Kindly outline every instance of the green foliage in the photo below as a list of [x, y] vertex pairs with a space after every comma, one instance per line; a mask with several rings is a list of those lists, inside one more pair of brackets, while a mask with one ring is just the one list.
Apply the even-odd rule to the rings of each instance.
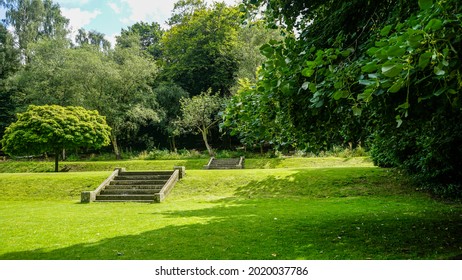
[[151, 55], [154, 59], [158, 59], [162, 57], [162, 53], [160, 45], [160, 41], [163, 35], [164, 31], [158, 23], [152, 23], [138, 22], [131, 26], [126, 29], [128, 30], [122, 29], [120, 36], [117, 36], [117, 45], [120, 47], [132, 47], [132, 40], [134, 39], [136, 44], [144, 51]]
[[211, 89], [191, 98], [180, 98], [181, 110], [181, 119], [176, 120], [175, 125], [185, 133], [192, 132], [192, 133], [201, 134], [206, 147], [210, 155], [213, 156], [213, 152], [208, 142], [208, 137], [211, 128], [216, 125], [220, 120], [218, 113], [223, 104], [223, 99], [218, 94], [212, 95], [212, 91]]
[[[376, 1], [358, 0], [346, 2], [342, 1], [311, 1], [291, 0], [282, 2], [277, 0], [243, 1], [249, 15], [259, 7], [267, 5], [265, 16], [270, 25], [277, 21], [287, 28], [288, 35], [279, 42], [271, 42], [261, 47], [262, 54], [268, 58], [263, 67], [248, 101], [272, 99], [271, 105], [258, 109], [272, 118], [273, 127], [262, 121], [262, 126], [270, 140], [280, 145], [287, 143], [304, 151], [313, 146], [318, 150], [330, 145], [344, 145], [349, 142], [355, 145], [361, 143], [372, 144], [372, 155], [378, 164], [403, 168], [419, 180], [436, 186], [447, 185], [453, 190], [462, 183], [457, 160], [461, 157], [460, 151], [451, 147], [458, 144], [460, 132], [459, 126], [447, 123], [443, 128], [443, 119], [459, 121], [461, 109], [460, 95], [462, 84], [460, 57], [462, 36], [461, 21], [461, 7], [456, 0], [433, 1], [429, 0]], [[283, 131], [288, 137], [280, 139], [270, 130], [278, 124], [275, 116], [285, 113]], [[252, 113], [250, 106], [232, 102], [231, 107], [238, 105], [246, 110], [251, 119], [245, 119], [244, 129], [251, 123], [256, 124], [261, 115]], [[234, 126], [234, 133], [240, 132], [238, 126]], [[297, 31], [297, 35], [290, 35], [293, 28]]]
[[82, 28], [80, 29], [79, 29], [77, 34], [75, 38], [76, 43], [80, 46], [86, 46], [90, 45], [101, 51], [106, 52], [111, 48], [111, 45], [109, 41], [105, 39], [105, 35], [102, 33], [93, 30], [88, 32], [84, 29]]
[[175, 137], [179, 136], [180, 132], [177, 126], [173, 125], [174, 121], [177, 119], [181, 112], [180, 102], [181, 98], [188, 98], [189, 96], [188, 92], [187, 92], [177, 85], [173, 83], [169, 82], [161, 83], [153, 90], [157, 98], [159, 106], [163, 112], [163, 117], [159, 125], [160, 129], [163, 134], [169, 138], [171, 150], [176, 151]]
[[26, 155], [41, 154], [47, 152], [52, 152], [57, 154], [64, 149], [89, 148], [100, 148], [109, 144], [110, 136], [110, 128], [106, 123], [105, 118], [100, 116], [97, 111], [88, 111], [81, 107], [62, 107], [57, 105], [37, 106], [30, 105], [26, 112], [18, 115], [18, 120], [10, 125], [6, 130], [2, 142], [3, 150], [10, 155]]
[[200, 8], [194, 9], [190, 16], [184, 17], [181, 22], [171, 27], [164, 35], [161, 42], [163, 55], [164, 68], [163, 75], [166, 80], [172, 80], [192, 95], [197, 95], [211, 87], [214, 92], [228, 93], [234, 82], [234, 75], [238, 68], [238, 59], [236, 55], [239, 12], [236, 7], [228, 7], [223, 3], [215, 3], [212, 8]]
[[14, 41], [12, 36], [4, 26], [0, 24], [0, 138], [2, 138], [4, 130], [14, 119], [14, 113], [15, 105], [11, 97], [12, 93], [10, 89], [8, 89], [6, 81], [12, 75], [18, 70], [20, 66], [19, 57], [19, 53], [14, 47]]
[[27, 49], [29, 43], [37, 41], [40, 38], [46, 38], [61, 39], [65, 37], [68, 32], [67, 27], [69, 20], [61, 15], [61, 12], [59, 4], [55, 4], [50, 0], [6, 0], [1, 2], [2, 6], [6, 9], [6, 23], [10, 24], [14, 27], [14, 31], [18, 38], [19, 48], [23, 51]]

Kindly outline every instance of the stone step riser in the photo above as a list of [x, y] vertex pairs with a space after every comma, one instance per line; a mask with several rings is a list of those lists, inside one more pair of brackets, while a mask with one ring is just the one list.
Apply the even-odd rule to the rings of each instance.
[[154, 199], [154, 195], [100, 195], [96, 197], [96, 201], [118, 200], [121, 201], [141, 201], [146, 200], [153, 201]]
[[174, 173], [170, 172], [122, 172], [117, 175], [119, 176], [170, 176]]
[[160, 185], [165, 184], [166, 180], [113, 180], [115, 181], [111, 181], [110, 183], [111, 187], [113, 185]]
[[142, 195], [146, 194], [147, 195], [152, 195], [160, 192], [160, 188], [159, 190], [153, 190], [147, 189], [141, 190], [119, 189], [121, 190], [106, 190], [102, 191], [100, 195], [138, 195], [138, 194]]
[[155, 175], [151, 176], [145, 175], [134, 175], [130, 176], [118, 176], [113, 179], [117, 181], [120, 180], [165, 180], [165, 181], [169, 179], [172, 176], [168, 175]]
[[103, 190], [115, 190], [122, 189], [141, 190], [147, 189], [150, 190], [158, 190], [162, 189], [163, 185], [109, 185]]

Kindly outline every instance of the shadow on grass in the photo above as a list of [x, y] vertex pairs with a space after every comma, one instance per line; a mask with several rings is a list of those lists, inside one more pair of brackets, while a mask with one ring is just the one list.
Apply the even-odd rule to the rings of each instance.
[[[0, 256], [0, 259], [36, 259], [45, 260], [68, 259], [72, 260], [85, 259], [100, 259], [104, 260], [125, 259], [145, 259], [149, 260], [162, 259], [192, 259], [196, 260], [217, 259], [221, 260], [236, 259], [361, 259], [449, 259], [462, 254], [462, 241], [459, 236], [462, 229], [462, 218], [460, 213], [435, 211], [428, 210], [424, 215], [402, 215], [402, 209], [385, 211], [390, 202], [385, 203], [379, 200], [366, 202], [361, 199], [314, 200], [270, 199], [249, 200], [238, 199], [231, 201], [217, 203], [215, 207], [184, 211], [174, 211], [163, 213], [161, 218], [187, 220], [201, 218], [196, 224], [170, 226], [133, 235], [125, 235], [101, 240], [97, 242], [77, 244], [59, 249], [46, 249], [7, 253]], [[159, 215], [155, 213], [143, 215], [139, 219], [148, 219], [149, 215]]]

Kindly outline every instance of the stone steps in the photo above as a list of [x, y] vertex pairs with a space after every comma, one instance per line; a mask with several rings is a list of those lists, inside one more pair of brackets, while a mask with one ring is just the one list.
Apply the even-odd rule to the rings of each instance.
[[128, 172], [123, 168], [116, 168], [112, 174], [93, 191], [85, 191], [81, 193], [81, 203], [100, 202], [145, 202], [149, 203], [156, 202], [163, 202], [174, 187], [177, 181], [185, 176], [185, 167], [181, 166], [175, 166], [173, 171], [150, 171]]
[[225, 159], [221, 159], [211, 158], [208, 165], [203, 167], [206, 169], [212, 169], [216, 170], [223, 169], [243, 169], [244, 167], [244, 159], [242, 156], [241, 158]]
[[128, 172], [120, 172], [96, 197], [96, 201], [103, 202], [155, 202], [155, 195], [159, 193], [168, 180], [169, 180], [173, 173], [168, 171], [166, 172], [161, 171], [153, 172]]

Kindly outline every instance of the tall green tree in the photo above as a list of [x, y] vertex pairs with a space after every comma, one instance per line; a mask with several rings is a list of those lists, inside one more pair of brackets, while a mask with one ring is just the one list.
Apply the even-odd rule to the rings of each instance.
[[210, 8], [195, 9], [191, 15], [183, 18], [181, 22], [171, 27], [164, 35], [162, 39], [162, 46], [164, 66], [163, 74], [166, 80], [171, 80], [193, 95], [197, 95], [211, 87], [214, 92], [220, 92], [227, 95], [231, 87], [235, 82], [235, 75], [238, 68], [238, 60], [236, 56], [237, 40], [237, 31], [239, 27], [239, 18], [240, 14], [236, 7], [228, 7], [222, 3], [216, 3]]
[[27, 111], [18, 115], [18, 120], [10, 125], [6, 130], [2, 142], [3, 150], [10, 155], [26, 155], [41, 154], [47, 152], [51, 152], [55, 154], [55, 173], [59, 170], [58, 166], [59, 156], [60, 152], [64, 149], [87, 148], [100, 148], [109, 144], [110, 128], [106, 123], [105, 118], [100, 116], [97, 111], [88, 111], [81, 107], [63, 107], [56, 105], [48, 105], [46, 106], [29, 106]]
[[[458, 160], [462, 155], [462, 150], [458, 149], [462, 133], [459, 125], [461, 117], [460, 81], [461, 25], [459, 1], [453, 0], [436, 1], [430, 0], [371, 1], [365, 0], [343, 1], [259, 0], [245, 0], [244, 5], [250, 14], [264, 6], [268, 25], [278, 25], [286, 28], [287, 34], [283, 40], [264, 45], [260, 50], [268, 59], [263, 65], [254, 93], [262, 98], [272, 98], [278, 105], [264, 109], [271, 115], [285, 111], [292, 145], [302, 148], [330, 143], [373, 139], [369, 142], [375, 162], [403, 168], [423, 185], [433, 185], [432, 190], [462, 195], [462, 169]], [[448, 133], [441, 131], [442, 126]]]
[[5, 127], [9, 125], [14, 118], [14, 114], [15, 104], [11, 98], [12, 90], [7, 87], [7, 79], [17, 71], [20, 67], [19, 55], [19, 51], [14, 47], [14, 43], [13, 38], [9, 31], [0, 23], [0, 138], [2, 138]]
[[69, 106], [82, 106], [89, 109], [96, 110], [106, 117], [108, 124], [112, 127], [111, 139], [116, 157], [121, 158], [118, 139], [135, 135], [141, 126], [150, 122], [158, 122], [160, 119], [157, 105], [151, 82], [155, 79], [157, 68], [153, 62], [140, 52], [139, 48], [124, 49], [120, 48], [106, 52], [102, 52], [93, 46], [88, 45], [77, 48], [69, 48], [68, 41], [43, 40], [31, 46], [30, 64], [9, 79], [9, 86], [16, 89], [15, 98], [17, 103], [26, 105], [33, 104], [39, 105], [54, 104]]
[[181, 113], [181, 108], [180, 101], [183, 98], [188, 98], [189, 94], [179, 86], [173, 83], [169, 82], [163, 82], [157, 86], [154, 90], [157, 100], [158, 104], [162, 111], [163, 116], [161, 121], [159, 124], [160, 131], [168, 138], [169, 146], [172, 151], [177, 151], [176, 142], [176, 137], [180, 135], [180, 131], [178, 127], [174, 125], [176, 118], [177, 120]]
[[143, 22], [138, 22], [131, 26], [126, 29], [122, 29], [121, 35], [117, 37], [117, 45], [120, 47], [132, 47], [132, 41], [134, 40], [139, 46], [141, 50], [145, 51], [151, 55], [155, 59], [159, 59], [162, 53], [161, 50], [160, 42], [164, 32], [159, 23], [154, 22], [150, 24]]
[[4, 8], [6, 8], [6, 16], [5, 23], [12, 26], [18, 41], [19, 48], [24, 53], [30, 43], [35, 42], [40, 38], [54, 38], [52, 39], [64, 38], [69, 33], [67, 28], [69, 20], [63, 16], [62, 16], [59, 4], [54, 3], [50, 0], [3, 0], [1, 3]]
[[209, 135], [210, 129], [214, 126], [216, 126], [221, 119], [218, 114], [223, 104], [223, 98], [218, 95], [219, 94], [212, 95], [212, 90], [210, 89], [198, 95], [188, 98], [183, 98], [180, 100], [181, 106], [181, 117], [176, 122], [176, 124], [183, 132], [188, 133], [201, 134], [204, 143], [210, 156], [214, 155], [213, 150], [209, 143]]
[[75, 41], [79, 46], [83, 46], [90, 45], [101, 51], [106, 52], [111, 48], [111, 43], [106, 39], [104, 34], [94, 30], [90, 31], [86, 31], [86, 30], [82, 28], [80, 29], [79, 29], [77, 34], [75, 37]]

